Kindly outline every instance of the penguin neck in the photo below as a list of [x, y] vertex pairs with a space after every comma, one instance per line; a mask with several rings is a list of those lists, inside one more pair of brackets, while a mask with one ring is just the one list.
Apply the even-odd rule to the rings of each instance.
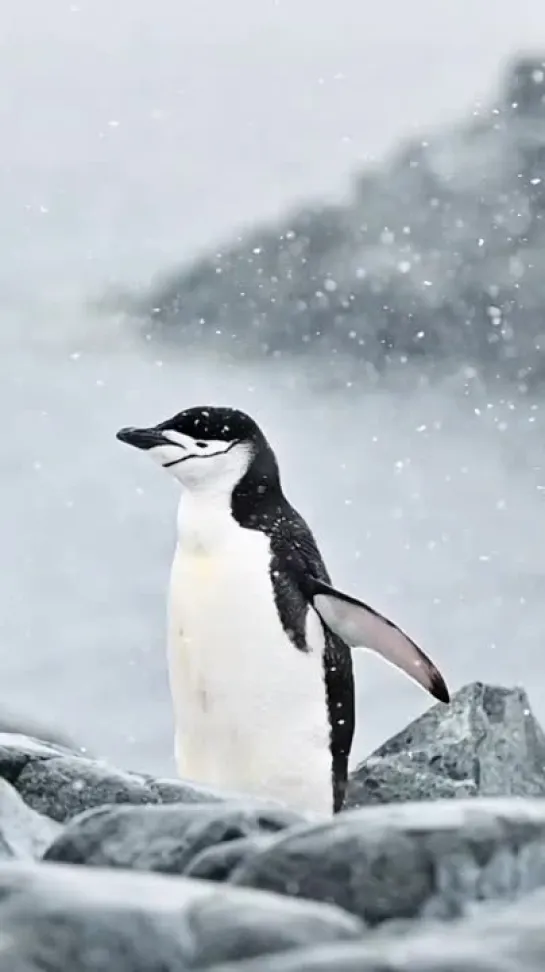
[[179, 502], [177, 518], [177, 531], [178, 549], [186, 555], [208, 556], [227, 548], [240, 530], [260, 530], [266, 533], [277, 518], [278, 511], [287, 504], [280, 487], [279, 479], [260, 481], [259, 485], [244, 478], [233, 492], [216, 490], [183, 491]]
[[208, 490], [193, 491], [184, 489], [179, 502], [177, 518], [177, 535], [178, 549], [189, 555], [209, 555], [222, 548], [237, 525], [231, 513], [231, 496], [229, 492]]

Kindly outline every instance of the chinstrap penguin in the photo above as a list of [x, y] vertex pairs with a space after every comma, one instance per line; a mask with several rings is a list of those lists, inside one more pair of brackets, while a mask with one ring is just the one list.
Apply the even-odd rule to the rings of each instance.
[[354, 685], [351, 648], [361, 646], [379, 653], [444, 703], [450, 698], [441, 674], [426, 655], [398, 627], [360, 600], [334, 589], [311, 530], [284, 496], [276, 456], [256, 421], [240, 410], [210, 406], [190, 408], [151, 428], [123, 428], [116, 438], [148, 453], [183, 486], [177, 519], [177, 544], [172, 566], [168, 603], [168, 665], [175, 724], [175, 750], [178, 774], [183, 778], [283, 802], [298, 811], [331, 815], [343, 806], [355, 719]]

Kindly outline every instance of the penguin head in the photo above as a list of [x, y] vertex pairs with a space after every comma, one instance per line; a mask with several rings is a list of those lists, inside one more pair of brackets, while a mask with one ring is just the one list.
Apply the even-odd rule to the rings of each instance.
[[160, 465], [170, 473], [186, 488], [193, 491], [230, 492], [245, 479], [262, 479], [264, 475], [271, 480], [277, 477], [276, 459], [256, 422], [244, 412], [227, 407], [199, 406], [181, 412], [155, 426], [147, 428], [123, 428], [117, 434], [117, 439], [147, 452]]

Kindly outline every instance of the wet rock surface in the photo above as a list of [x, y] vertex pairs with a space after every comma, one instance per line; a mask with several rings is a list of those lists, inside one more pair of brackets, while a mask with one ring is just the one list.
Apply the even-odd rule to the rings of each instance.
[[[50, 847], [45, 855], [46, 860], [105, 867], [130, 868], [138, 870], [183, 874], [195, 863], [202, 872], [216, 867], [230, 870], [237, 860], [243, 859], [256, 845], [244, 846], [244, 840], [249, 836], [270, 835], [305, 821], [296, 814], [284, 810], [253, 808], [249, 800], [244, 806], [230, 801], [226, 804], [177, 805], [138, 807], [106, 807], [88, 812], [75, 818]], [[218, 852], [220, 845], [222, 854], [213, 864], [214, 858], [199, 862], [202, 853]]]
[[0, 737], [0, 776], [14, 783], [27, 765], [34, 764], [60, 756], [65, 756], [69, 758], [76, 756], [75, 752], [67, 748], [19, 733], [1, 732]]
[[17, 792], [6, 780], [0, 779], [0, 861], [14, 859], [41, 858], [44, 852], [57, 835], [61, 828], [53, 821], [37, 813], [29, 807], [25, 803]]
[[308, 826], [287, 834], [241, 865], [230, 878], [233, 883], [316, 900], [334, 902], [373, 925], [393, 919], [425, 917], [451, 918], [465, 912], [474, 902], [511, 897], [545, 885], [545, 803], [539, 800], [483, 799], [476, 801], [444, 801], [373, 807], [345, 812], [326, 824]]
[[42, 865], [0, 865], [0, 972], [28, 972], [46, 969], [50, 972], [174, 972], [208, 968], [222, 961], [238, 960], [309, 944], [356, 939], [364, 932], [360, 922], [333, 907], [222, 888], [210, 883], [169, 877], [41, 864]]
[[72, 751], [17, 734], [0, 734], [0, 776], [10, 781], [31, 808], [59, 822], [63, 822], [90, 808], [111, 804], [206, 803], [226, 800], [226, 795], [181, 781], [156, 779], [134, 773], [120, 771], [102, 762], [85, 758]]
[[454, 370], [469, 365], [487, 375], [529, 384], [544, 381], [542, 308], [545, 302], [545, 59], [538, 56], [518, 59], [508, 69], [498, 92], [469, 119], [405, 145], [375, 169], [361, 174], [345, 204], [309, 207], [291, 214], [275, 226], [260, 228], [161, 280], [150, 294], [124, 303], [141, 317], [146, 335], [154, 325], [166, 340], [183, 341], [184, 348], [209, 346], [234, 356], [269, 357], [284, 353], [325, 355], [333, 362], [347, 356], [357, 373], [366, 374], [408, 361], [425, 362], [428, 375], [434, 362]]
[[333, 944], [309, 948], [294, 949], [282, 954], [264, 956], [259, 960], [251, 960], [236, 964], [215, 965], [214, 972], [541, 972], [545, 962], [545, 895], [542, 890], [523, 897], [520, 901], [497, 909], [494, 914], [482, 913], [472, 918], [445, 924], [422, 923], [402, 936], [370, 935], [358, 942]]
[[215, 845], [203, 850], [189, 863], [184, 872], [186, 876], [195, 877], [208, 880], [221, 881], [227, 880], [236, 868], [272, 844], [274, 839], [271, 835], [266, 836], [261, 832], [247, 837]]
[[352, 773], [347, 794], [346, 806], [473, 796], [545, 796], [545, 736], [533, 713], [526, 693], [520, 688], [508, 689], [474, 682], [456, 693], [448, 707], [437, 704], [382, 746]]
[[[545, 952], [545, 923], [541, 918], [545, 889], [545, 789], [545, 739], [524, 691], [474, 683], [456, 692], [450, 706], [436, 705], [379, 749], [352, 774], [347, 809], [332, 819], [313, 819], [244, 795], [209, 791], [185, 781], [164, 780], [119, 770], [62, 746], [16, 734], [0, 733], [0, 972], [47, 972], [212, 969], [283, 971], [335, 969], [412, 970], [540, 969]], [[526, 964], [508, 964], [518, 949]], [[489, 955], [483, 948], [483, 936], [491, 942]], [[520, 905], [520, 923], [510, 917]]]

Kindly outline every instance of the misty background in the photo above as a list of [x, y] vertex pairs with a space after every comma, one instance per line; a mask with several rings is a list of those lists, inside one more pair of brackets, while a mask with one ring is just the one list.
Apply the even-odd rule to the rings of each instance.
[[[545, 720], [544, 598], [545, 550], [542, 540], [544, 425], [540, 390], [526, 396], [506, 385], [452, 378], [408, 390], [385, 375], [378, 383], [354, 379], [329, 387], [327, 365], [284, 354], [277, 361], [229, 359], [141, 332], [125, 314], [99, 312], [95, 302], [113, 287], [144, 289], [169, 269], [304, 201], [342, 199], [352, 176], [390, 151], [401, 137], [416, 136], [471, 115], [493, 90], [508, 60], [545, 34], [545, 8], [535, 0], [517, 3], [468, 0], [441, 6], [430, 0], [362, 4], [360, 0], [201, 0], [197, 5], [183, 0], [27, 0], [16, 5], [1, 0], [0, 115], [2, 150], [0, 157], [0, 388], [3, 431], [0, 458], [0, 624], [2, 628], [0, 703], [8, 711], [62, 728], [93, 753], [133, 769], [172, 773], [172, 728], [164, 662], [164, 601], [174, 537], [176, 485], [149, 463], [114, 440], [120, 425], [152, 423], [181, 408], [207, 401], [246, 408], [262, 424], [278, 453], [286, 493], [314, 529], [336, 583], [389, 614], [416, 638], [440, 666], [452, 690], [475, 679], [526, 686], [537, 714]], [[429, 704], [420, 689], [371, 656], [358, 654], [358, 728], [353, 760], [360, 759]]]

